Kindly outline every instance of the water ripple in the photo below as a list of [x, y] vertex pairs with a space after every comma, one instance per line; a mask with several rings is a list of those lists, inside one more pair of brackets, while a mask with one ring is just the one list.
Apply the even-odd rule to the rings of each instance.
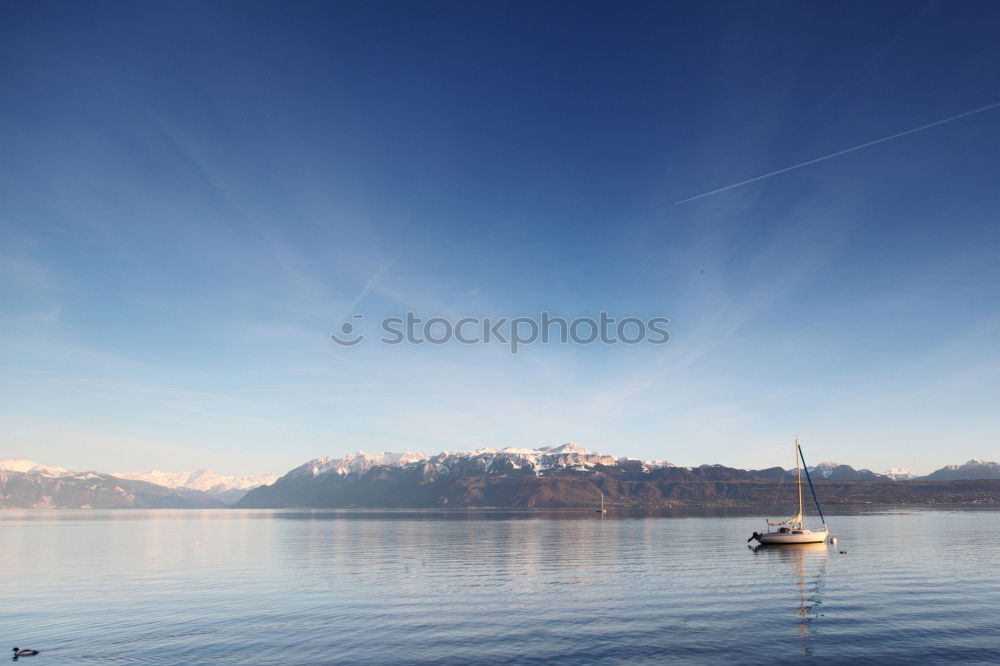
[[440, 664], [636, 664], [681, 659], [688, 663], [798, 663], [804, 656], [861, 663], [1000, 662], [995, 636], [1000, 634], [1000, 583], [990, 575], [1000, 563], [996, 542], [1000, 514], [984, 512], [880, 512], [836, 517], [837, 547], [749, 550], [743, 542], [758, 520], [745, 517], [683, 518], [569, 514], [432, 514], [399, 512], [122, 511], [118, 512], [5, 512], [0, 519], [7, 545], [0, 574], [0, 625], [9, 642], [44, 650], [45, 664]]

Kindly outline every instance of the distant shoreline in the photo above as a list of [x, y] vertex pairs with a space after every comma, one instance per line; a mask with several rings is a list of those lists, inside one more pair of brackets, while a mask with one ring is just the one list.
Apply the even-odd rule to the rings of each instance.
[[[729, 508], [767, 510], [771, 507], [788, 507], [794, 504], [794, 483], [761, 480], [677, 481], [658, 479], [628, 479], [591, 475], [547, 477], [520, 475], [457, 480], [443, 479], [430, 483], [415, 483], [410, 479], [368, 481], [364, 478], [314, 488], [310, 485], [285, 488], [280, 484], [255, 489], [235, 505], [239, 508], [411, 508], [592, 509], [603, 493], [608, 507], [644, 509]], [[832, 510], [836, 506], [1000, 506], [1000, 479], [950, 481], [816, 481], [816, 491], [823, 506]]]
[[[698, 509], [732, 509], [766, 511], [795, 505], [795, 484], [785, 479], [754, 478], [751, 472], [718, 467], [692, 469], [666, 468], [643, 473], [604, 467], [598, 470], [565, 470], [537, 475], [533, 470], [510, 470], [495, 474], [422, 474], [419, 469], [378, 467], [361, 474], [309, 476], [286, 475], [273, 484], [252, 489], [238, 502], [230, 506], [198, 492], [181, 493], [140, 481], [126, 481], [99, 474], [78, 479], [50, 478], [16, 472], [0, 472], [0, 509], [100, 509], [123, 508], [150, 509], [238, 508], [255, 509], [366, 509], [593, 510], [603, 496], [609, 509], [667, 510]], [[826, 511], [839, 506], [863, 507], [868, 506], [1000, 506], [1000, 479], [970, 479], [966, 480], [847, 480], [815, 480], [816, 492]]]
[[[622, 507], [608, 507], [607, 514], [597, 514], [591, 507], [533, 508], [474, 507], [354, 507], [328, 508], [298, 507], [273, 508], [245, 508], [229, 506], [224, 507], [170, 508], [104, 508], [54, 507], [38, 508], [0, 507], [0, 517], [21, 513], [36, 515], [56, 514], [64, 512], [84, 515], [115, 514], [141, 514], [145, 512], [160, 514], [243, 514], [262, 513], [261, 518], [294, 519], [361, 519], [370, 518], [485, 519], [538, 518], [594, 519], [683, 518], [731, 517], [784, 518], [787, 512], [794, 509], [790, 506], [760, 507], [746, 506]], [[826, 517], [856, 516], [886, 513], [929, 512], [983, 512], [992, 513], [1000, 511], [1000, 504], [869, 504], [855, 503], [823, 507]], [[818, 516], [814, 512], [806, 514], [806, 522], [819, 522]]]

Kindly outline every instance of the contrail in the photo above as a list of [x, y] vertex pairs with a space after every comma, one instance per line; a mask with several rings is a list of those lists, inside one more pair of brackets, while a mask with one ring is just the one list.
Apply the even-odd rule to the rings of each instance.
[[797, 169], [808, 166], [896, 139], [1000, 107], [1000, 101], [924, 125], [877, 139], [820, 157], [786, 167], [684, 199], [675, 201], [673, 205], [677, 205], [693, 201], [736, 188]]
[[394, 263], [399, 256], [397, 255], [379, 267], [369, 279], [361, 291], [356, 297], [340, 320], [346, 320], [349, 315], [352, 314], [356, 307], [387, 271]]

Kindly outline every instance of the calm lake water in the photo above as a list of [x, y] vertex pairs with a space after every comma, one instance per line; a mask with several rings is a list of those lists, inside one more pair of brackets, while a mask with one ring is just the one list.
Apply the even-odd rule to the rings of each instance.
[[446, 513], [345, 511], [301, 512], [205, 510], [199, 511], [0, 511], [0, 635], [7, 645], [44, 651], [28, 664], [466, 664], [487, 663], [548, 664], [700, 662], [707, 663], [797, 662], [807, 659], [880, 663], [1000, 663], [1000, 511], [894, 511], [828, 517], [838, 545], [749, 550], [744, 541], [764, 520], [756, 516], [699, 517], [580, 513]]

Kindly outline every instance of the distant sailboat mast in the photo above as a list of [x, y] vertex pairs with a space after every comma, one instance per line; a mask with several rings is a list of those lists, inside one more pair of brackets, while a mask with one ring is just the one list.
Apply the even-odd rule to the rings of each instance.
[[603, 514], [607, 512], [605, 505], [604, 493], [601, 490], [601, 502], [600, 507], [595, 510], [597, 512], [601, 514]]

